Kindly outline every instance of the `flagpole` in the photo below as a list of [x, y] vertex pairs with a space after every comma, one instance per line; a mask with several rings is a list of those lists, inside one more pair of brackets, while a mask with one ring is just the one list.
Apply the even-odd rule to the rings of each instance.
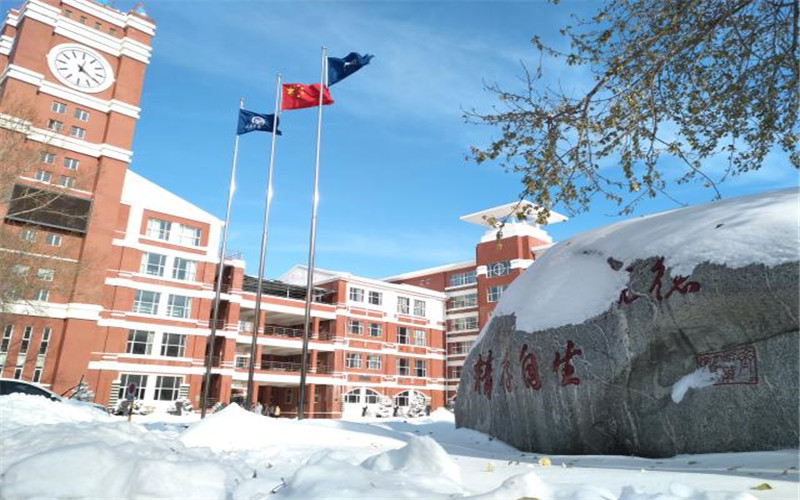
[[263, 227], [261, 243], [260, 258], [255, 303], [255, 318], [254, 329], [252, 333], [251, 350], [247, 384], [246, 405], [247, 409], [252, 409], [252, 402], [257, 341], [261, 323], [261, 303], [263, 278], [265, 271], [265, 262], [268, 228], [268, 223], [271, 201], [273, 193], [272, 184], [276, 135], [278, 128], [278, 116], [280, 108], [281, 88], [281, 74], [276, 74], [276, 85], [275, 108], [272, 127], [272, 134], [265, 203]]
[[[224, 224], [220, 255], [216, 279], [216, 288], [212, 314], [211, 331], [207, 341], [206, 368], [201, 404], [201, 418], [205, 418], [210, 388], [211, 371], [213, 363], [213, 356], [215, 347], [216, 333], [219, 316], [219, 308], [222, 285], [222, 280], [229, 228], [232, 201], [235, 188], [235, 175], [237, 162], [239, 141], [239, 135], [237, 131], [235, 138], [234, 150], [229, 185], [229, 192], [227, 201], [225, 222]], [[244, 108], [244, 99], [240, 97], [240, 110]]]
[[313, 293], [313, 282], [317, 215], [318, 197], [318, 182], [323, 103], [323, 99], [326, 80], [327, 58], [327, 48], [323, 45], [318, 108], [317, 133], [313, 188], [311, 226], [308, 259], [306, 299], [300, 377], [298, 413], [297, 418], [301, 421], [304, 417], [305, 401], [308, 352], [311, 304]]

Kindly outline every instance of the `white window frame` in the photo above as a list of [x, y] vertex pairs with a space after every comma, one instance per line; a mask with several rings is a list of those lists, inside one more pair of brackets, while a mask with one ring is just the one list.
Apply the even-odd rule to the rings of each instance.
[[63, 160], [63, 165], [66, 169], [75, 171], [79, 169], [80, 161], [81, 160], [69, 157], [64, 157]]
[[37, 270], [36, 277], [37, 279], [50, 282], [54, 281], [55, 271], [54, 269], [44, 268], [40, 268]]
[[128, 385], [134, 381], [131, 379], [136, 379], [136, 383], [137, 387], [135, 397], [139, 400], [145, 399], [146, 390], [148, 383], [149, 375], [143, 374], [121, 373], [119, 377], [120, 385], [118, 395], [118, 399], [123, 400], [126, 394]]
[[7, 324], [4, 328], [3, 334], [2, 341], [0, 341], [0, 353], [7, 353], [10, 346], [11, 340], [13, 336], [14, 324]]
[[383, 294], [381, 292], [375, 291], [369, 291], [368, 294], [368, 303], [372, 305], [376, 305], [378, 306], [382, 305], [382, 298]]
[[74, 188], [76, 183], [76, 179], [74, 177], [65, 175], [60, 175], [58, 185], [62, 187], [69, 188]]
[[49, 119], [47, 125], [47, 129], [52, 130], [50, 131], [61, 132], [63, 129], [63, 122], [53, 119]]
[[459, 309], [477, 307], [478, 304], [477, 299], [477, 292], [469, 293], [468, 294], [458, 295], [450, 297], [450, 305], [449, 309]]
[[369, 335], [372, 337], [382, 337], [383, 335], [383, 326], [381, 323], [377, 323], [371, 322], [369, 325]]
[[46, 164], [55, 164], [56, 157], [55, 153], [46, 152], [42, 151], [41, 153], [40, 151], [40, 162]]
[[[195, 281], [196, 277], [196, 261], [179, 257], [175, 257], [173, 261], [172, 274], [172, 278], [175, 279], [185, 281]], [[181, 265], [185, 263], [185, 267]], [[183, 273], [183, 277], [179, 276]]]
[[[180, 387], [183, 382], [183, 377], [179, 376], [163, 375], [157, 375], [154, 390], [154, 401], [176, 401], [180, 396]], [[164, 395], [169, 395], [172, 397], [161, 397]], [[169, 386], [164, 383], [170, 381]]]
[[425, 329], [414, 329], [414, 337], [413, 341], [415, 346], [427, 346], [427, 337]]
[[32, 381], [32, 382], [37, 383], [39, 383], [41, 379], [42, 372], [42, 368], [36, 367], [33, 372]]
[[397, 375], [406, 377], [411, 376], [411, 364], [409, 358], [397, 358]]
[[51, 106], [51, 111], [58, 114], [65, 114], [67, 108], [67, 104], [57, 101], [52, 101]]
[[50, 338], [52, 330], [51, 327], [43, 327], [42, 338], [40, 342], [38, 353], [39, 356], [45, 356], [49, 346]]
[[61, 247], [63, 239], [62, 236], [54, 233], [47, 233], [45, 240], [46, 244], [50, 246], [57, 247]]
[[463, 331], [472, 330], [478, 329], [478, 316], [469, 316], [467, 317], [463, 317], [452, 319], [449, 326], [448, 331], [455, 332]]
[[[150, 252], [146, 252], [142, 254], [139, 273], [154, 276], [163, 277], [165, 273], [167, 257], [166, 255]], [[151, 261], [151, 258], [155, 258], [158, 262]]]
[[411, 303], [411, 299], [407, 297], [397, 296], [397, 314], [410, 314]]
[[74, 112], [73, 117], [78, 120], [84, 122], [88, 122], [90, 116], [89, 112], [85, 110], [80, 108], [76, 108]]
[[409, 345], [411, 340], [409, 333], [409, 328], [400, 326], [396, 330], [396, 343], [404, 345]]
[[508, 285], [499, 285], [495, 286], [490, 286], [487, 290], [487, 302], [491, 302], [490, 303], [499, 301]]
[[33, 326], [25, 326], [23, 332], [20, 344], [19, 355], [24, 357], [27, 353], [30, 346], [30, 341], [32, 336], [33, 330]]
[[155, 239], [165, 241], [169, 241], [170, 237], [172, 222], [161, 219], [150, 217], [147, 222], [146, 231], [146, 236]]
[[414, 377], [427, 377], [427, 364], [425, 360], [418, 359], [414, 361]]
[[353, 319], [347, 319], [347, 329], [348, 333], [356, 335], [363, 335], [363, 326], [361, 321]]
[[[146, 330], [129, 329], [128, 338], [126, 346], [126, 353], [136, 355], [151, 355], [155, 336], [155, 332]], [[134, 352], [138, 346], [144, 346], [144, 352]], [[142, 335], [143, 333], [145, 337], [144, 341], [143, 341], [135, 337]]]
[[367, 357], [367, 369], [374, 370], [381, 370], [382, 364], [382, 356], [375, 354], [368, 354]]
[[20, 239], [24, 241], [31, 242], [36, 242], [37, 238], [37, 232], [34, 230], [29, 228], [25, 228], [20, 231]]
[[185, 246], [191, 246], [195, 247], [200, 246], [202, 232], [201, 228], [182, 224], [177, 224], [177, 228], [176, 235], [177, 239], [174, 243]]
[[426, 301], [418, 299], [414, 299], [414, 307], [413, 311], [414, 316], [422, 317], [426, 317]]
[[475, 270], [471, 270], [451, 275], [449, 281], [449, 287], [455, 287], [469, 285], [477, 283], [477, 274]]
[[37, 301], [46, 302], [49, 300], [50, 292], [50, 290], [46, 288], [39, 288], [36, 292], [33, 300]]
[[[185, 319], [190, 318], [191, 314], [192, 299], [191, 297], [174, 294], [169, 294], [166, 312], [168, 317], [173, 318]], [[185, 304], [176, 304], [177, 299], [185, 299]]]
[[[160, 355], [166, 357], [181, 358], [185, 356], [187, 335], [177, 333], [165, 332], [163, 334], [160, 349]], [[170, 351], [175, 351], [175, 354], [170, 354]]]
[[511, 271], [511, 260], [505, 260], [503, 261], [499, 261], [492, 263], [487, 266], [487, 278], [509, 275]]
[[356, 302], [364, 302], [364, 298], [365, 290], [362, 288], [354, 287], [350, 287], [349, 292], [349, 300]]
[[[139, 314], [156, 315], [158, 314], [161, 292], [156, 292], [144, 290], [136, 290], [133, 307], [132, 311]], [[142, 300], [145, 294], [147, 294], [155, 300], [147, 301]]]
[[350, 368], [361, 369], [362, 367], [362, 357], [361, 353], [347, 352], [345, 358], [345, 364], [346, 368]]
[[80, 139], [84, 139], [86, 135], [86, 129], [74, 125], [69, 128], [71, 129], [70, 130], [69, 135], [76, 138]]
[[49, 171], [41, 169], [37, 169], [34, 175], [34, 179], [38, 181], [48, 183], [51, 181], [52, 175]]

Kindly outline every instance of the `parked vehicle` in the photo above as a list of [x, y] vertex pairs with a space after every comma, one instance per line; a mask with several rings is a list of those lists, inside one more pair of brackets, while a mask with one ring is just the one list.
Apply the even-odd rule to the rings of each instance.
[[79, 401], [75, 399], [66, 398], [34, 383], [22, 380], [5, 378], [0, 378], [0, 396], [17, 393], [45, 397], [57, 402], [64, 402], [69, 401], [72, 403], [82, 404], [107, 413], [106, 408], [97, 403]]

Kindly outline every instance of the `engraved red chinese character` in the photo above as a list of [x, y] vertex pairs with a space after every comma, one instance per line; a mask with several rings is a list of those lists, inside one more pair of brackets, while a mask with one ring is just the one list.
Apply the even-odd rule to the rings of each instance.
[[490, 350], [485, 361], [480, 354], [478, 359], [475, 363], [473, 370], [474, 376], [474, 390], [480, 393], [482, 389], [485, 396], [489, 399], [491, 399], [492, 388], [493, 384], [492, 367], [492, 350]]
[[512, 388], [513, 376], [511, 370], [511, 364], [508, 353], [507, 351], [503, 361], [501, 364], [501, 376], [500, 383], [502, 388], [507, 392], [511, 392]]
[[564, 358], [562, 360], [560, 353], [556, 351], [553, 363], [553, 371], [558, 372], [559, 368], [563, 365], [561, 369], [561, 385], [564, 386], [572, 384], [576, 385], [580, 385], [580, 378], [574, 375], [575, 373], [575, 369], [570, 360], [575, 356], [583, 355], [581, 349], [574, 349], [574, 342], [568, 339], [566, 351]]
[[539, 390], [541, 386], [541, 381], [534, 352], [528, 352], [529, 347], [524, 343], [520, 351], [519, 359], [521, 364], [522, 376], [525, 386], [535, 390]]

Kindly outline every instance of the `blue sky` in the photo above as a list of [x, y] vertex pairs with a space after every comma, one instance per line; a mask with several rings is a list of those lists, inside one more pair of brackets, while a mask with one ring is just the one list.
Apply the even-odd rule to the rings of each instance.
[[[329, 55], [341, 57], [352, 51], [376, 55], [371, 64], [331, 89], [335, 104], [324, 109], [316, 265], [375, 278], [472, 258], [483, 229], [458, 220], [462, 215], [515, 200], [521, 189], [518, 177], [489, 164], [478, 166], [464, 159], [470, 146], [488, 144], [496, 130], [463, 123], [463, 109], [489, 110], [499, 101], [483, 89], [484, 82], [498, 82], [511, 89], [520, 87], [521, 61], [534, 66], [540, 57], [529, 43], [535, 33], [553, 44], [563, 44], [557, 33], [573, 14], [593, 13], [599, 3], [563, 1], [558, 7], [542, 1], [207, 1], [151, 0], [144, 5], [158, 26], [141, 105], [143, 110], [135, 137], [133, 169], [223, 219], [239, 97], [244, 97], [247, 109], [272, 113], [277, 71], [289, 83], [313, 83], [319, 80], [321, 44], [329, 47]], [[316, 109], [284, 112], [276, 156], [266, 275], [274, 279], [296, 263], [306, 264], [310, 217]], [[243, 135], [228, 251], [243, 251], [250, 273], [257, 273], [269, 140], [267, 133]], [[721, 186], [722, 195], [729, 196], [797, 185], [797, 173], [777, 154], [762, 171], [737, 178]], [[556, 240], [616, 221], [615, 207], [599, 202], [591, 211], [549, 229]], [[579, 89], [590, 82], [588, 72], [545, 60], [545, 72], [564, 87]], [[711, 200], [712, 192], [692, 185], [670, 190], [672, 195], [689, 204]], [[675, 203], [663, 198], [640, 205], [637, 215], [675, 208]], [[116, 0], [117, 8], [128, 9], [134, 2]]]

